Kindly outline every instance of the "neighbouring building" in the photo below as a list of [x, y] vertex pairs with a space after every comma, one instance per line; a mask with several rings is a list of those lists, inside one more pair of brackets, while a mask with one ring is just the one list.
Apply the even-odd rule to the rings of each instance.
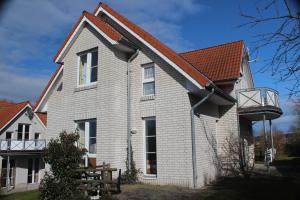
[[19, 190], [36, 189], [44, 173], [44, 164], [41, 158], [41, 154], [46, 144], [45, 136], [46, 124], [46, 114], [42, 113], [35, 113], [32, 111], [32, 107], [29, 102], [14, 103], [5, 101], [0, 101], [0, 176], [0, 185], [3, 190], [4, 186], [8, 191], [18, 188]]
[[[177, 53], [135, 24], [124, 17], [104, 3], [100, 3], [93, 13], [84, 11], [55, 55], [54, 60], [58, 67], [36, 103], [35, 112], [47, 113], [46, 139], [56, 138], [63, 129], [71, 133], [77, 128], [80, 135], [80, 145], [88, 150], [85, 164], [93, 166], [106, 162], [124, 171], [126, 169], [127, 147], [132, 148], [135, 164], [143, 173], [140, 178], [142, 182], [154, 184], [172, 184], [190, 187], [200, 187], [213, 180], [219, 175], [218, 161], [222, 158], [222, 147], [225, 143], [225, 139], [232, 134], [241, 137], [248, 138], [252, 136], [252, 121], [273, 119], [279, 117], [282, 113], [278, 103], [277, 91], [266, 88], [254, 88], [252, 76], [250, 69], [248, 52], [243, 41], [237, 41], [188, 52]], [[247, 140], [247, 146], [253, 148], [252, 140]]]

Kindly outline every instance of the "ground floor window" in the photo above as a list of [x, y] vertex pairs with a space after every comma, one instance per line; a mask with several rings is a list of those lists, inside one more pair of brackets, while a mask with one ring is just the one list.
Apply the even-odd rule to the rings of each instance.
[[39, 158], [34, 158], [36, 159], [28, 159], [28, 168], [27, 183], [37, 183], [39, 180]]
[[[3, 159], [2, 162], [1, 174], [0, 179], [0, 186], [2, 187], [6, 187], [7, 181], [7, 166], [8, 168], [7, 163], [8, 165], [7, 159]], [[9, 184], [10, 186], [14, 186], [15, 184], [15, 173], [16, 175], [15, 166], [15, 161], [14, 159], [10, 159], [10, 164], [9, 169], [10, 167], [9, 174]]]
[[90, 154], [96, 154], [96, 130], [97, 128], [95, 119], [91, 119], [93, 120], [85, 120], [77, 121], [77, 128], [79, 132], [80, 137], [79, 142], [79, 146], [82, 148], [86, 148]]
[[157, 161], [156, 142], [156, 121], [154, 117], [150, 117], [152, 118], [144, 118], [145, 130], [145, 147], [146, 167], [146, 174], [149, 175], [156, 175], [157, 173]]

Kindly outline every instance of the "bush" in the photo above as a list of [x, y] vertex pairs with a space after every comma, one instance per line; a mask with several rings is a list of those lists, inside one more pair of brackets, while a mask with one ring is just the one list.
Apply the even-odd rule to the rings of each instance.
[[78, 189], [78, 181], [75, 179], [80, 178], [75, 170], [81, 166], [79, 165], [83, 162], [82, 158], [86, 151], [85, 149], [81, 149], [74, 145], [79, 139], [79, 135], [76, 133], [70, 133], [62, 132], [59, 137], [59, 139], [51, 139], [47, 147], [44, 152], [43, 157], [45, 163], [50, 165], [50, 172], [45, 174], [45, 176], [41, 182], [40, 189], [40, 199], [47, 200], [85, 199]]
[[[133, 152], [131, 147], [131, 158], [130, 156], [131, 162], [131, 166], [129, 169], [128, 160], [128, 153], [127, 154], [126, 166], [126, 170], [121, 176], [121, 183], [124, 184], [134, 184], [138, 182], [138, 175], [142, 173], [141, 172], [138, 168], [137, 170], [136, 167], [135, 163], [133, 159]], [[128, 149], [127, 147], [127, 153], [128, 151]]]

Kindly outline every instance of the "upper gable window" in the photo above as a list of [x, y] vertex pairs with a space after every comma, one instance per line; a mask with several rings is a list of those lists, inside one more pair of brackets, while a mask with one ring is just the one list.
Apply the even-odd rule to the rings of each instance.
[[78, 75], [78, 84], [79, 86], [86, 85], [97, 82], [98, 70], [98, 52], [97, 50], [94, 50], [90, 51], [79, 54], [79, 58]]
[[150, 63], [150, 64], [143, 65], [143, 94], [144, 96], [148, 96], [155, 95], [155, 74], [154, 63]]

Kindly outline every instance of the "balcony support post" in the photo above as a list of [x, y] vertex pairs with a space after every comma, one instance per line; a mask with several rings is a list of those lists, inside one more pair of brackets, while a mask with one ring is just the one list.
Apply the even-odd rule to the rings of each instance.
[[272, 155], [271, 159], [271, 163], [273, 161], [275, 156], [274, 151], [274, 144], [273, 137], [272, 124], [272, 120], [269, 120], [270, 132], [271, 143], [272, 147], [271, 145], [272, 150], [271, 155]]
[[7, 167], [6, 182], [6, 188], [7, 192], [9, 192], [10, 186], [10, 175], [9, 177], [10, 173], [10, 157], [8, 154], [7, 159]]
[[264, 113], [263, 118], [263, 124], [264, 134], [265, 150], [265, 163], [267, 167], [268, 173], [270, 172], [269, 166], [268, 151], [268, 137], [266, 131], [267, 133], [266, 128], [266, 117]]

